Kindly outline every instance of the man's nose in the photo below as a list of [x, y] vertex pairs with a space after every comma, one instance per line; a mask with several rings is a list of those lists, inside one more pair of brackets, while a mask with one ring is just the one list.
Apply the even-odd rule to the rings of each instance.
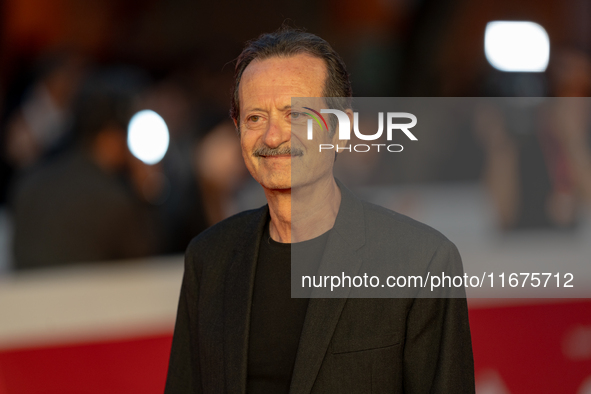
[[291, 135], [291, 125], [280, 120], [271, 118], [269, 122], [267, 129], [263, 137], [263, 142], [271, 148], [275, 148], [288, 141], [290, 141]]

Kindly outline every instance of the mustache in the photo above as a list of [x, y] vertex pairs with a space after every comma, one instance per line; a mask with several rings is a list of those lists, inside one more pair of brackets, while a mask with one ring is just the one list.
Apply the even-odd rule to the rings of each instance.
[[297, 147], [285, 146], [279, 146], [275, 148], [271, 148], [265, 145], [266, 146], [260, 146], [254, 149], [252, 154], [256, 157], [275, 156], [283, 155], [298, 156], [303, 156], [303, 151]]

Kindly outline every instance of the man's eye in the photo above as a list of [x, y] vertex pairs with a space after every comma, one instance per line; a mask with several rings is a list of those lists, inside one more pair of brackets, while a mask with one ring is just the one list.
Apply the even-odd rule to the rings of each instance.
[[247, 119], [251, 122], [258, 122], [260, 120], [260, 116], [256, 115], [252, 115], [254, 116], [251, 116]]

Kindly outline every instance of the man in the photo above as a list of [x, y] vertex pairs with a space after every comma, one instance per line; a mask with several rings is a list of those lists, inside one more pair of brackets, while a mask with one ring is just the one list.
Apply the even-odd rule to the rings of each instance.
[[[403, 216], [359, 200], [333, 178], [334, 151], [318, 152], [318, 143], [344, 144], [333, 124], [323, 134], [317, 127], [311, 141], [295, 126], [304, 115], [292, 103], [292, 97], [351, 97], [351, 90], [347, 72], [341, 59], [325, 41], [314, 35], [295, 30], [284, 29], [249, 43], [237, 60], [232, 116], [239, 132], [243, 157], [250, 172], [264, 189], [268, 205], [259, 209], [241, 213], [210, 228], [192, 241], [188, 249], [165, 393], [379, 393], [474, 392], [472, 352], [465, 299], [392, 298], [380, 299], [348, 298], [290, 298], [291, 249], [298, 250], [298, 261], [304, 261], [320, 273], [340, 267], [352, 272], [362, 267], [372, 269], [372, 252], [386, 248], [394, 266], [441, 267], [462, 268], [454, 245], [434, 230]], [[352, 117], [347, 104], [337, 100], [335, 105]], [[388, 246], [381, 244], [386, 235]]]

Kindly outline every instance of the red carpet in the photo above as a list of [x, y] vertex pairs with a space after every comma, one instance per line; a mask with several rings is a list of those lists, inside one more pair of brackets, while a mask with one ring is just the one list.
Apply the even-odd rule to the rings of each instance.
[[126, 394], [139, 393], [146, 394], [163, 392], [172, 336], [167, 334], [145, 338], [137, 338], [97, 343], [5, 351], [0, 353], [0, 394]]
[[[475, 359], [477, 386], [481, 392], [496, 393], [579, 393], [584, 382], [591, 377], [591, 301], [586, 300], [523, 306], [511, 306], [471, 309], [470, 314]], [[154, 394], [163, 392], [172, 334], [163, 334], [149, 337], [131, 338], [113, 341], [49, 347], [0, 351], [0, 394], [128, 394], [133, 393]]]

